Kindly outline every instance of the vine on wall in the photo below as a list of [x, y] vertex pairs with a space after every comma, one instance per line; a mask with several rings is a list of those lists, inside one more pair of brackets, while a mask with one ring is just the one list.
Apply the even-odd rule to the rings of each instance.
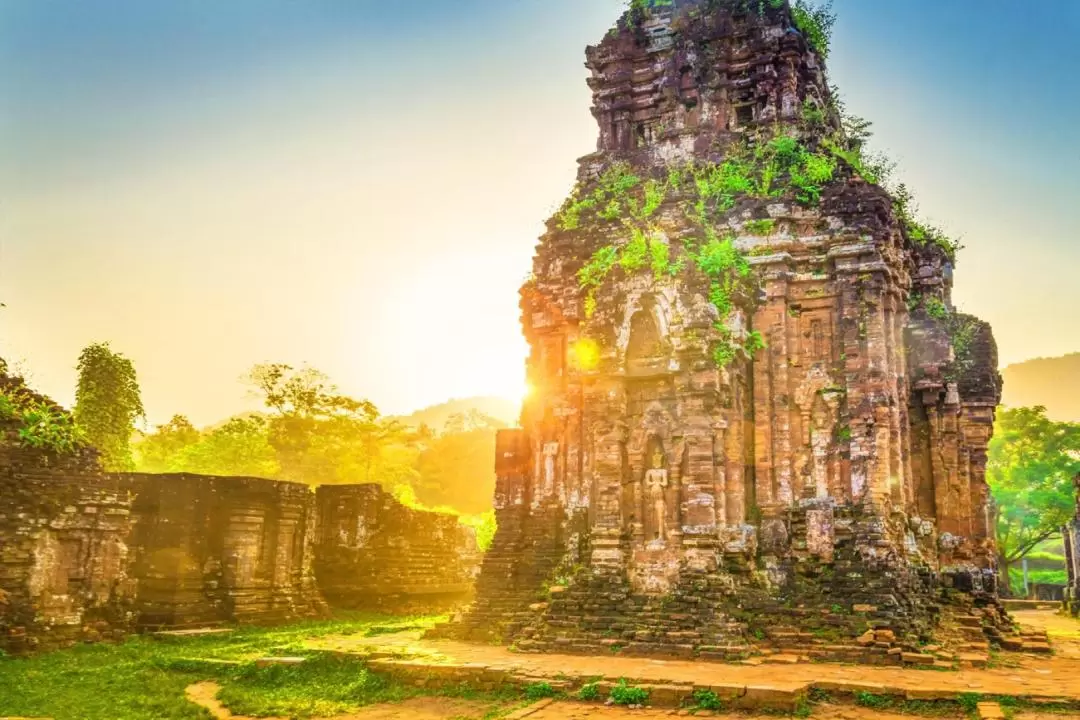
[[[579, 229], [583, 223], [621, 223], [627, 230], [628, 240], [622, 245], [609, 244], [597, 249], [577, 274], [584, 297], [585, 316], [590, 319], [597, 309], [596, 292], [617, 267], [628, 275], [648, 268], [657, 281], [677, 277], [691, 264], [710, 279], [709, 300], [717, 311], [717, 335], [711, 354], [718, 367], [730, 365], [740, 350], [752, 356], [766, 345], [760, 333], [751, 332], [741, 345], [736, 343], [727, 324], [734, 309], [734, 293], [750, 281], [750, 266], [745, 255], [736, 249], [732, 233], [718, 231], [718, 224], [741, 198], [768, 199], [791, 195], [804, 206], [817, 206], [825, 185], [834, 179], [838, 162], [829, 152], [810, 149], [793, 135], [781, 134], [755, 145], [743, 141], [732, 146], [722, 163], [694, 163], [667, 167], [665, 179], [642, 179], [625, 163], [616, 163], [603, 172], [590, 193], [578, 186], [557, 215], [557, 226], [564, 231]], [[653, 217], [670, 197], [678, 197], [682, 213], [701, 232], [699, 237], [682, 239], [682, 252], [672, 258], [672, 247]], [[749, 230], [762, 234], [772, 233], [776, 221], [766, 219], [753, 221]]]

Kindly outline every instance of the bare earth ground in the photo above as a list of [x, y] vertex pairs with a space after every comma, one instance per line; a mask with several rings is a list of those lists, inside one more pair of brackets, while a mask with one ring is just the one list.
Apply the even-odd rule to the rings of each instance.
[[[375, 665], [405, 665], [434, 670], [457, 667], [505, 672], [538, 680], [570, 677], [615, 679], [627, 678], [631, 683], [756, 688], [760, 691], [789, 692], [810, 687], [836, 691], [902, 694], [909, 699], [955, 698], [962, 693], [1013, 695], [1038, 699], [1064, 699], [1080, 701], [1080, 621], [1047, 612], [1029, 611], [1013, 613], [1022, 624], [1046, 629], [1055, 645], [1055, 656], [1002, 654], [999, 668], [942, 672], [894, 667], [855, 666], [834, 664], [742, 665], [626, 658], [515, 654], [502, 647], [422, 640], [416, 631], [375, 637], [331, 636], [308, 642], [311, 648], [369, 657]], [[370, 706], [331, 720], [479, 720], [496, 716], [518, 720], [616, 720], [622, 718], [646, 719], [687, 715], [689, 711], [664, 708], [628, 709], [600, 705], [546, 700], [516, 711], [484, 701], [426, 697], [395, 704]], [[913, 716], [851, 705], [814, 705], [812, 717], [824, 720], [899, 720]], [[207, 709], [215, 719], [254, 720], [232, 714], [215, 699], [219, 688], [213, 683], [199, 683], [188, 688], [187, 699]], [[1015, 720], [1054, 720], [1080, 718], [1080, 714], [1025, 712], [1016, 713]], [[744, 720], [768, 715], [704, 713], [696, 715]]]

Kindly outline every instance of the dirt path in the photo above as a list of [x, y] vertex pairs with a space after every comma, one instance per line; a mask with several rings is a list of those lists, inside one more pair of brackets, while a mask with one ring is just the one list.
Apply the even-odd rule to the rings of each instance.
[[310, 647], [370, 657], [374, 667], [398, 674], [449, 676], [463, 679], [500, 677], [580, 681], [594, 679], [616, 681], [622, 677], [635, 684], [705, 687], [740, 695], [752, 692], [765, 697], [774, 694], [793, 696], [813, 687], [833, 692], [869, 692], [903, 696], [913, 699], [953, 699], [962, 694], [1000, 694], [1043, 700], [1080, 701], [1080, 621], [1045, 613], [1019, 613], [1025, 623], [1051, 629], [1057, 653], [1054, 657], [1008, 653], [1002, 655], [1004, 667], [941, 672], [908, 668], [809, 663], [770, 665], [723, 664], [697, 661], [655, 660], [616, 656], [598, 657], [516, 654], [503, 647], [421, 639], [415, 633], [371, 638], [341, 637], [320, 639]]
[[1043, 611], [1012, 611], [1011, 615], [1021, 624], [1039, 628], [1047, 631], [1055, 650], [1056, 656], [1060, 658], [1080, 659], [1080, 620], [1059, 613]]
[[[335, 716], [327, 720], [480, 720], [492, 707], [487, 703], [450, 698], [430, 697], [411, 698], [400, 703], [375, 705], [363, 708], [353, 713]], [[207, 709], [215, 720], [290, 720], [287, 718], [253, 718], [234, 714], [217, 700], [217, 695], [221, 688], [217, 683], [203, 682], [189, 686], [185, 692], [187, 699], [193, 703]]]

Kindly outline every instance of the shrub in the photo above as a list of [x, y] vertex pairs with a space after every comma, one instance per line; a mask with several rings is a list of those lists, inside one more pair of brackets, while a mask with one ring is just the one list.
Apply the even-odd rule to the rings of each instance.
[[925, 299], [924, 306], [929, 317], [939, 320], [944, 320], [948, 315], [948, 310], [943, 301], [935, 297], [930, 297]]
[[0, 421], [12, 420], [16, 414], [16, 407], [14, 402], [11, 398], [4, 394], [0, 394]]
[[720, 711], [724, 709], [724, 703], [716, 693], [710, 690], [698, 689], [693, 693], [693, 699], [696, 706], [699, 709], [715, 711]]
[[528, 685], [525, 689], [525, 695], [528, 700], [533, 701], [554, 697], [557, 693], [555, 689], [547, 682], [540, 682]]
[[578, 692], [577, 696], [578, 699], [584, 701], [594, 701], [599, 699], [600, 694], [599, 687], [599, 683], [595, 682], [585, 684]]
[[890, 705], [889, 699], [885, 696], [879, 695], [864, 691], [857, 691], [855, 694], [855, 700], [856, 704], [865, 707], [877, 709], [888, 708]]
[[613, 687], [610, 696], [615, 705], [643, 705], [648, 701], [649, 695], [648, 691], [640, 687], [628, 685], [625, 679], [621, 679], [617, 685]]
[[85, 444], [84, 434], [70, 415], [43, 402], [39, 402], [21, 409], [22, 426], [19, 431], [20, 442], [25, 446], [38, 449], [49, 450], [60, 453], [71, 453]]

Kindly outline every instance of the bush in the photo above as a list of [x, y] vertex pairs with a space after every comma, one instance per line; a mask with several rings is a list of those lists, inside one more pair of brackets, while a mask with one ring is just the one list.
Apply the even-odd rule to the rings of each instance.
[[0, 393], [0, 421], [10, 420], [14, 418], [16, 413], [16, 408], [12, 399], [6, 395]]
[[533, 701], [554, 697], [557, 693], [555, 689], [547, 682], [540, 682], [528, 685], [525, 689], [525, 695], [528, 700]]
[[625, 679], [621, 679], [618, 684], [612, 690], [610, 696], [614, 704], [626, 706], [631, 705], [643, 705], [648, 701], [649, 695], [648, 691], [640, 687], [628, 685]]
[[694, 702], [697, 708], [705, 710], [719, 711], [724, 709], [724, 703], [716, 693], [710, 690], [701, 689], [694, 691], [693, 698]]
[[599, 687], [599, 683], [595, 682], [585, 684], [578, 692], [577, 696], [578, 699], [584, 701], [594, 701], [599, 699], [600, 694]]

